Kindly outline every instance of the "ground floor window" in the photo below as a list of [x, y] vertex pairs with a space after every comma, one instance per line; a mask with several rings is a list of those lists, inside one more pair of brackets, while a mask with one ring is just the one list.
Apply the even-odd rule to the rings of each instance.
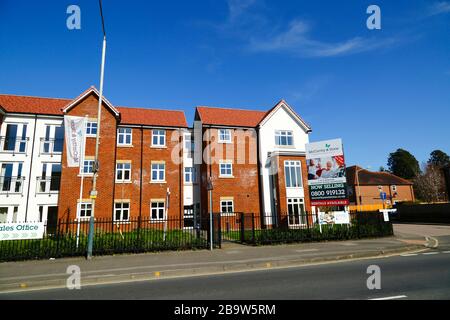
[[128, 202], [116, 202], [115, 205], [114, 220], [117, 221], [129, 221], [130, 205], [130, 203]]
[[152, 201], [151, 204], [151, 217], [150, 215], [151, 220], [162, 220], [164, 219], [165, 209], [165, 202], [163, 201]]
[[187, 205], [189, 206], [184, 206], [184, 227], [187, 228], [192, 228], [194, 225], [194, 206], [192, 205]]
[[234, 201], [231, 199], [224, 199], [220, 201], [220, 207], [221, 213], [230, 214], [234, 213]]
[[297, 225], [306, 224], [307, 220], [307, 219], [304, 207], [304, 199], [302, 198], [289, 198], [287, 199], [288, 211], [288, 221], [289, 225]]
[[0, 223], [6, 223], [7, 221], [8, 211], [8, 207], [0, 207]]
[[83, 202], [79, 204], [79, 205], [77, 217], [80, 218], [86, 218], [91, 217], [92, 213], [92, 203], [88, 202]]

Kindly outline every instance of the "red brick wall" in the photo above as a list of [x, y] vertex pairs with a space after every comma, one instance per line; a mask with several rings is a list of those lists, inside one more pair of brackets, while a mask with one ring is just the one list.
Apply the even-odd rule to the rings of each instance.
[[[382, 204], [383, 203], [380, 197], [380, 192], [377, 186], [369, 185], [371, 186], [364, 185], [360, 185], [360, 189], [356, 186], [352, 186], [358, 195], [361, 194], [362, 198], [362, 205]], [[390, 196], [392, 196], [392, 201], [414, 201], [414, 196], [413, 187], [410, 185], [397, 185], [397, 194], [394, 198], [394, 193], [391, 186], [387, 185], [382, 185], [382, 191], [386, 192], [387, 200], [391, 200]], [[355, 199], [354, 197], [351, 197], [351, 201], [354, 203]]]
[[[239, 212], [260, 214], [259, 181], [258, 170], [256, 161], [257, 147], [256, 131], [254, 136], [248, 134], [245, 139], [244, 137], [232, 129], [233, 144], [223, 144], [217, 142], [218, 129], [203, 128], [203, 132], [204, 136], [209, 137], [207, 130], [211, 130], [211, 145], [213, 149], [212, 156], [216, 156], [221, 159], [233, 160], [233, 178], [227, 178], [219, 177], [219, 162], [210, 165], [204, 164], [201, 165], [201, 183], [202, 207], [202, 215], [205, 216], [209, 213], [209, 196], [206, 188], [207, 184], [207, 178], [211, 171], [211, 175], [214, 188], [212, 194], [214, 212], [220, 212], [220, 197], [233, 197], [234, 203], [234, 211]], [[245, 150], [245, 156], [241, 156], [242, 163], [237, 163], [238, 155], [238, 145]], [[204, 141], [203, 144], [203, 151], [207, 147], [209, 143]], [[251, 159], [254, 163], [249, 163]]]
[[[155, 148], [151, 146], [152, 128], [132, 127], [132, 147], [124, 146], [118, 147], [116, 142], [117, 120], [105, 105], [102, 110], [99, 155], [100, 168], [97, 183], [98, 196], [96, 200], [95, 213], [95, 218], [113, 218], [114, 200], [122, 199], [130, 201], [130, 219], [136, 219], [141, 215], [143, 219], [150, 219], [150, 199], [166, 199], [167, 187], [170, 191], [168, 217], [174, 219], [182, 219], [183, 215], [182, 205], [183, 201], [183, 190], [182, 186], [183, 170], [181, 153], [182, 149], [182, 136], [176, 129], [166, 129], [166, 147]], [[77, 204], [79, 197], [81, 177], [79, 175], [79, 168], [68, 168], [65, 149], [62, 156], [62, 181], [60, 193], [58, 214], [59, 218], [72, 219], [76, 218]], [[92, 94], [69, 111], [68, 115], [81, 116], [87, 115], [91, 118], [96, 118], [97, 113], [98, 99]], [[116, 160], [131, 160], [131, 183], [115, 183]], [[165, 183], [151, 183], [151, 161], [164, 161], [166, 166], [165, 171]], [[92, 177], [84, 177], [83, 199], [89, 199], [89, 193], [92, 188]], [[87, 138], [86, 151], [86, 156], [95, 156], [95, 138]], [[141, 137], [142, 141], [142, 201], [140, 204], [141, 190]], [[174, 156], [172, 160], [172, 153], [175, 149]]]
[[[116, 131], [117, 121], [112, 112], [103, 104], [101, 119], [101, 131], [99, 155], [100, 168], [97, 180], [97, 185], [98, 195], [96, 201], [96, 207], [95, 216], [101, 218], [112, 218], [113, 193], [115, 176], [115, 161]], [[79, 167], [73, 167], [71, 168], [67, 167], [67, 159], [64, 145], [64, 150], [62, 156], [62, 167], [61, 184], [59, 196], [58, 217], [64, 219], [72, 219], [76, 218], [77, 204], [79, 197], [81, 177], [79, 175]], [[89, 118], [97, 118], [98, 99], [94, 95], [90, 95], [69, 111], [67, 115], [76, 116], [83, 116], [88, 115]], [[95, 138], [87, 138], [85, 156], [95, 156]], [[92, 188], [92, 177], [84, 177], [83, 199], [88, 199], [90, 191]]]

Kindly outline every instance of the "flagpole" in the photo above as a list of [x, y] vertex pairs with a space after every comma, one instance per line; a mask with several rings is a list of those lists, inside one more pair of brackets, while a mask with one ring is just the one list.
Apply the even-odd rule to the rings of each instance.
[[97, 131], [96, 135], [95, 156], [93, 171], [93, 180], [92, 189], [90, 193], [92, 208], [91, 214], [90, 221], [87, 256], [88, 260], [92, 258], [93, 241], [94, 230], [95, 205], [97, 194], [97, 179], [99, 168], [98, 158], [99, 152], [99, 143], [101, 123], [101, 113], [103, 92], [104, 72], [105, 61], [106, 45], [106, 34], [105, 30], [103, 14], [102, 9], [102, 4], [101, 0], [99, 0], [101, 18], [102, 22], [103, 37], [102, 56], [101, 66], [100, 81], [100, 85], [99, 100], [97, 114]]

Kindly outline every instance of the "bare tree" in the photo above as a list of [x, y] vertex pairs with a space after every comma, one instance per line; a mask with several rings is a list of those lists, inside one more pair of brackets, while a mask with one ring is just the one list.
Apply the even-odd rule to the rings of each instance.
[[417, 196], [417, 198], [429, 203], [434, 202], [439, 202], [446, 201], [447, 199], [444, 176], [441, 168], [433, 164], [427, 163], [422, 165], [423, 167], [422, 173], [418, 174], [414, 180], [414, 186]]

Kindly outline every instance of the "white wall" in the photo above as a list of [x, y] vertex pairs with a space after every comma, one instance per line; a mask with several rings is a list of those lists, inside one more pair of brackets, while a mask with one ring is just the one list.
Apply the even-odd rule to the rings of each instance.
[[[260, 137], [259, 136], [261, 166], [263, 201], [263, 207], [262, 209], [265, 215], [269, 215], [274, 213], [272, 209], [274, 204], [273, 191], [270, 187], [271, 174], [273, 170], [270, 169], [271, 164], [267, 153], [276, 151], [305, 152], [305, 144], [309, 142], [309, 137], [305, 130], [298, 122], [288, 111], [286, 107], [282, 106], [261, 126], [259, 131]], [[288, 130], [293, 132], [293, 147], [280, 146], [276, 146], [275, 141], [275, 130]], [[303, 188], [297, 189], [287, 189], [288, 196], [294, 196], [303, 197]]]
[[[42, 172], [42, 164], [45, 162], [61, 163], [61, 155], [40, 155], [41, 142], [40, 139], [45, 137], [45, 129], [47, 124], [61, 125], [63, 121], [63, 117], [39, 116], [36, 119], [34, 115], [6, 115], [2, 124], [0, 132], [0, 136], [5, 136], [6, 132], [7, 123], [27, 124], [27, 130], [26, 135], [29, 139], [27, 144], [25, 153], [16, 153], [15, 155], [0, 151], [0, 163], [11, 162], [15, 163], [19, 162], [23, 162], [22, 174], [25, 178], [22, 189], [22, 193], [12, 193], [8, 194], [0, 193], [0, 207], [7, 207], [11, 208], [18, 206], [17, 221], [25, 221], [25, 216], [28, 221], [38, 221], [39, 217], [39, 206], [43, 204], [44, 208], [43, 222], [46, 220], [46, 214], [48, 206], [57, 206], [58, 202], [58, 193], [50, 194], [37, 194], [37, 182], [36, 177], [40, 176]], [[8, 221], [12, 221], [13, 218], [12, 209], [8, 209]], [[18, 175], [13, 170], [13, 176]], [[28, 201], [28, 210], [26, 210], [27, 206]], [[19, 131], [18, 135], [22, 134]]]

